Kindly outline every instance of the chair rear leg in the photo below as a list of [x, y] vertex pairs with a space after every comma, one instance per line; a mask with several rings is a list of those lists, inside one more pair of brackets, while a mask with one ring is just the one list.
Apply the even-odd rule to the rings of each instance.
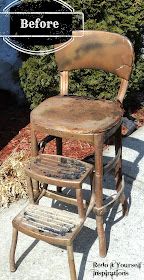
[[80, 218], [84, 218], [85, 216], [85, 211], [83, 202], [82, 187], [82, 185], [80, 189], [76, 189], [76, 194], [78, 209], [78, 213], [80, 217]]
[[[118, 152], [120, 152], [120, 157], [118, 162], [115, 168], [115, 177], [116, 191], [119, 192], [122, 186], [122, 139], [121, 130], [121, 126], [120, 126], [115, 135], [115, 154], [117, 155]], [[123, 192], [120, 198], [120, 203], [122, 204], [123, 216], [127, 215], [128, 213], [128, 205], [127, 200], [124, 193]]]
[[[94, 140], [95, 150], [95, 186], [96, 204], [96, 208], [101, 208], [103, 205], [103, 134], [100, 134], [95, 136], [95, 142]], [[96, 222], [97, 230], [99, 241], [99, 253], [100, 257], [105, 257], [106, 255], [106, 240], [103, 222], [103, 214], [102, 216], [98, 215], [96, 215]]]
[[[38, 145], [38, 141], [36, 135], [35, 130], [31, 122], [31, 153], [32, 157], [36, 157], [38, 154], [39, 150]], [[39, 185], [38, 181], [34, 180], [33, 181], [33, 185], [34, 199], [36, 200], [38, 197], [40, 193], [39, 190]]]
[[18, 231], [17, 229], [13, 227], [12, 240], [10, 252], [10, 260], [9, 258], [10, 262], [10, 271], [13, 272], [16, 270], [15, 259], [15, 254], [17, 242], [18, 236]]
[[[56, 137], [56, 151], [57, 155], [62, 155], [62, 138], [58, 137]], [[57, 186], [57, 190], [58, 192], [62, 192], [62, 188]]]
[[34, 157], [38, 155], [38, 149], [39, 151], [38, 147], [38, 143], [34, 128], [33, 127], [32, 122], [31, 124], [31, 153], [33, 157]]
[[71, 280], [77, 280], [76, 272], [74, 258], [73, 249], [73, 245], [68, 245], [67, 247], [68, 259], [70, 272], [70, 276]]
[[103, 223], [103, 216], [100, 216], [96, 215], [96, 220], [97, 232], [99, 240], [99, 253], [100, 257], [105, 257], [106, 255], [106, 240], [104, 228]]

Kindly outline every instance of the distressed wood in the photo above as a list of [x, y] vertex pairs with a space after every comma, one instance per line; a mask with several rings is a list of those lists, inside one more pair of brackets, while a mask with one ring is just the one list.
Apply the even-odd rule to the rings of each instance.
[[42, 154], [37, 157], [31, 160], [30, 164], [26, 167], [25, 171], [27, 175], [28, 176], [32, 178], [36, 181], [48, 184], [57, 185], [64, 187], [80, 188], [84, 180], [91, 174], [93, 169], [92, 165], [89, 164], [81, 161], [61, 156], [56, 155], [52, 155]]
[[[56, 151], [57, 155], [62, 155], [62, 138], [56, 137]], [[62, 191], [61, 187], [58, 187], [57, 185], [57, 190], [58, 192], [62, 192]]]
[[[77, 200], [76, 198], [71, 196], [67, 194], [65, 195], [64, 193], [60, 193], [60, 194], [54, 191], [47, 190], [46, 192], [45, 190], [44, 196], [45, 196], [52, 199], [64, 202], [68, 204], [77, 206], [78, 204]], [[86, 210], [87, 204], [86, 200], [83, 200], [83, 205]]]
[[102, 216], [108, 211], [116, 204], [120, 201], [123, 196], [124, 188], [124, 180], [123, 180], [121, 189], [117, 192], [117, 195], [113, 197], [114, 196], [111, 196], [112, 200], [104, 205], [105, 206], [99, 207], [99, 208], [95, 206], [94, 208], [94, 212], [97, 214], [95, 215]]
[[71, 138], [80, 139], [84, 141], [91, 141], [93, 144], [93, 134], [105, 131], [109, 131], [113, 128], [118, 124], [118, 126], [123, 115], [123, 110], [120, 103], [106, 100], [96, 100], [84, 97], [70, 96], [56, 96], [48, 99], [43, 102], [35, 109], [31, 113], [31, 121], [35, 123], [36, 127], [34, 128], [40, 131], [44, 129], [49, 134], [64, 138]]
[[123, 100], [125, 96], [127, 89], [128, 85], [128, 81], [124, 79], [122, 79], [121, 82], [120, 87], [118, 93], [117, 100], [121, 103], [123, 103]]
[[[31, 153], [32, 157], [34, 157], [38, 155], [38, 149], [39, 151], [38, 142], [36, 136], [35, 130], [31, 122]], [[39, 195], [39, 186], [38, 181], [35, 180], [33, 185], [35, 194], [34, 195], [34, 196], [36, 200]]]
[[133, 48], [131, 42], [125, 37], [119, 34], [102, 31], [85, 30], [84, 32], [78, 31], [73, 32], [73, 36], [82, 36], [80, 37], [74, 37], [72, 42], [65, 47], [55, 53], [56, 60], [58, 67], [59, 71], [68, 71], [76, 69], [88, 68], [101, 69], [107, 72], [110, 72], [115, 74], [121, 78], [128, 80], [131, 73], [131, 69], [133, 64], [134, 56]]
[[[119, 192], [121, 190], [122, 186], [122, 139], [121, 130], [121, 126], [120, 126], [115, 135], [115, 154], [117, 155], [119, 152], [120, 150], [120, 154], [119, 161], [118, 161], [116, 166], [115, 167], [115, 175], [116, 191]], [[121, 201], [123, 211], [123, 215], [127, 215], [128, 213], [128, 207], [127, 200], [125, 196], [124, 191], [123, 192], [120, 198], [120, 203]]]
[[[36, 180], [40, 182], [44, 183], [42, 191], [36, 201], [36, 205], [40, 199], [44, 196], [51, 198], [55, 200], [59, 200], [71, 204], [78, 206], [78, 212], [81, 218], [85, 218], [86, 201], [83, 201], [82, 192], [82, 183], [90, 174], [92, 178], [93, 166], [82, 161], [64, 157], [63, 156], [53, 155], [42, 154], [31, 160], [30, 164], [26, 168], [25, 172], [29, 178], [29, 193], [31, 198], [30, 201], [34, 201], [33, 197], [31, 193], [33, 188], [31, 186], [32, 179]], [[62, 187], [67, 187], [76, 188], [76, 198], [71, 197], [67, 195], [60, 193], [55, 193], [57, 192], [46, 190], [48, 189], [47, 184], [59, 185]]]
[[67, 247], [68, 259], [70, 271], [71, 280], [77, 280], [76, 273], [75, 265], [74, 260], [73, 250], [73, 246], [72, 245], [68, 245]]
[[[81, 229], [84, 222], [79, 216], [78, 214], [71, 213], [67, 211], [59, 209], [37, 205], [29, 205], [25, 208], [16, 216], [12, 222], [13, 223], [13, 227], [25, 234], [29, 236], [33, 237], [39, 240], [42, 240], [51, 244], [59, 245], [64, 246], [71, 245], [73, 238], [75, 238]], [[65, 228], [65, 224], [69, 226]], [[64, 233], [62, 228], [64, 225]]]
[[60, 95], [63, 95], [61, 96], [66, 95], [68, 94], [68, 71], [63, 71], [61, 72], [60, 73]]
[[10, 260], [9, 258], [10, 262], [10, 271], [13, 272], [16, 270], [15, 259], [15, 254], [17, 242], [18, 236], [18, 230], [14, 227], [13, 226], [12, 240], [10, 252]]
[[86, 217], [88, 217], [90, 213], [94, 208], [95, 204], [95, 178], [94, 174], [91, 174], [90, 177], [91, 191], [91, 196], [90, 200], [86, 213]]
[[70, 271], [71, 280], [76, 280], [76, 273], [74, 260], [72, 243], [78, 234], [82, 227], [86, 217], [80, 218], [78, 214], [70, 213], [67, 211], [49, 207], [42, 206], [30, 204], [22, 210], [14, 219], [12, 222], [13, 226], [13, 235], [10, 253], [10, 267], [11, 271], [16, 271], [15, 260], [15, 253], [17, 241], [18, 231], [20, 231], [25, 234], [29, 236], [33, 237], [39, 240], [42, 240], [51, 244], [59, 245], [67, 247], [68, 259]]
[[80, 218], [84, 218], [85, 216], [85, 212], [83, 200], [82, 189], [76, 189], [76, 194], [78, 209], [78, 211]]
[[36, 137], [35, 130], [31, 122], [31, 153], [33, 157], [37, 156], [38, 154], [38, 142]]
[[[103, 206], [103, 181], [102, 183], [103, 175], [103, 134], [98, 134], [100, 135], [95, 135], [95, 140], [94, 144], [95, 150], [95, 204], [97, 208], [99, 208]], [[96, 215], [96, 221], [97, 231], [99, 239], [99, 254], [101, 257], [105, 257], [106, 255], [106, 240], [104, 228], [103, 223], [103, 216], [100, 216]]]
[[47, 234], [48, 233], [53, 234], [54, 236], [61, 235], [59, 236], [64, 236], [68, 233], [72, 231], [72, 229], [79, 223], [79, 219], [76, 214], [74, 216], [67, 211], [64, 211], [53, 208], [43, 207], [29, 206], [25, 208], [23, 219], [23, 223], [30, 227], [37, 229]]
[[32, 179], [28, 176], [26, 176], [27, 183], [28, 195], [30, 203], [34, 203], [35, 199], [33, 189]]

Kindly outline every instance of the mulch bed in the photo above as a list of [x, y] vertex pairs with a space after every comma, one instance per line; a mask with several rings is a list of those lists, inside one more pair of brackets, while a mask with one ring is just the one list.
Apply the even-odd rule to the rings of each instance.
[[[0, 164], [4, 161], [5, 161], [8, 156], [15, 150], [17, 152], [23, 150], [27, 151], [28, 158], [31, 154], [30, 145], [30, 126], [28, 123], [28, 125], [21, 129], [19, 133], [0, 151]], [[81, 159], [93, 153], [94, 149], [93, 148], [90, 144], [78, 141], [74, 141], [66, 140], [64, 141], [63, 142], [63, 155], [66, 156]], [[55, 140], [54, 140], [49, 143], [45, 149], [46, 154], [47, 153], [54, 154], [56, 153], [56, 145]], [[42, 139], [44, 135], [40, 134], [38, 134], [39, 139]]]

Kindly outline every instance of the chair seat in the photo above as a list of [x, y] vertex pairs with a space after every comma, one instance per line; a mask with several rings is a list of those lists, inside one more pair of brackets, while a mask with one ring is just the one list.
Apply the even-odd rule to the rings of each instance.
[[83, 223], [82, 219], [80, 219], [78, 214], [68, 212], [64, 210], [43, 206], [30, 204], [25, 208], [14, 218], [13, 222], [13, 226], [18, 230], [28, 235], [36, 238], [42, 240], [52, 243], [57, 244], [59, 243], [63, 244], [67, 242], [73, 238], [75, 234], [79, 232]]
[[115, 102], [106, 100], [97, 100], [74, 96], [56, 96], [47, 99], [31, 112], [31, 123], [39, 128], [43, 128], [48, 131], [52, 135], [59, 136], [61, 131], [62, 136], [72, 134], [93, 134], [108, 130], [117, 124], [120, 120], [123, 114], [123, 110], [120, 106], [119, 102]]

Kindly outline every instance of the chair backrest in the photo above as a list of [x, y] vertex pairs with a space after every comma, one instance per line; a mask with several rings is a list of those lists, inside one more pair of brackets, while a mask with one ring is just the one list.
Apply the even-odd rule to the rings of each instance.
[[126, 81], [129, 79], [131, 72], [134, 59], [134, 53], [132, 45], [130, 41], [125, 37], [119, 34], [102, 31], [95, 31], [90, 30], [86, 31], [77, 31], [73, 32], [73, 36], [80, 36], [78, 37], [74, 37], [72, 42], [60, 50], [55, 52], [55, 55], [58, 68], [59, 71], [67, 71], [77, 69], [82, 69], [86, 68], [93, 69], [101, 69], [107, 72], [110, 72], [115, 74], [119, 77]]
[[106, 32], [102, 31], [94, 31], [88, 30], [90, 31], [84, 31], [84, 33], [81, 31], [72, 32], [74, 36], [80, 36], [81, 33], [85, 35], [81, 37], [75, 37], [72, 42], [65, 47], [55, 53], [57, 63], [59, 71], [72, 70], [77, 69], [88, 68], [101, 69], [115, 74], [124, 79], [128, 80], [130, 75], [133, 62], [133, 49], [131, 44], [129, 40], [125, 37], [115, 33]]

